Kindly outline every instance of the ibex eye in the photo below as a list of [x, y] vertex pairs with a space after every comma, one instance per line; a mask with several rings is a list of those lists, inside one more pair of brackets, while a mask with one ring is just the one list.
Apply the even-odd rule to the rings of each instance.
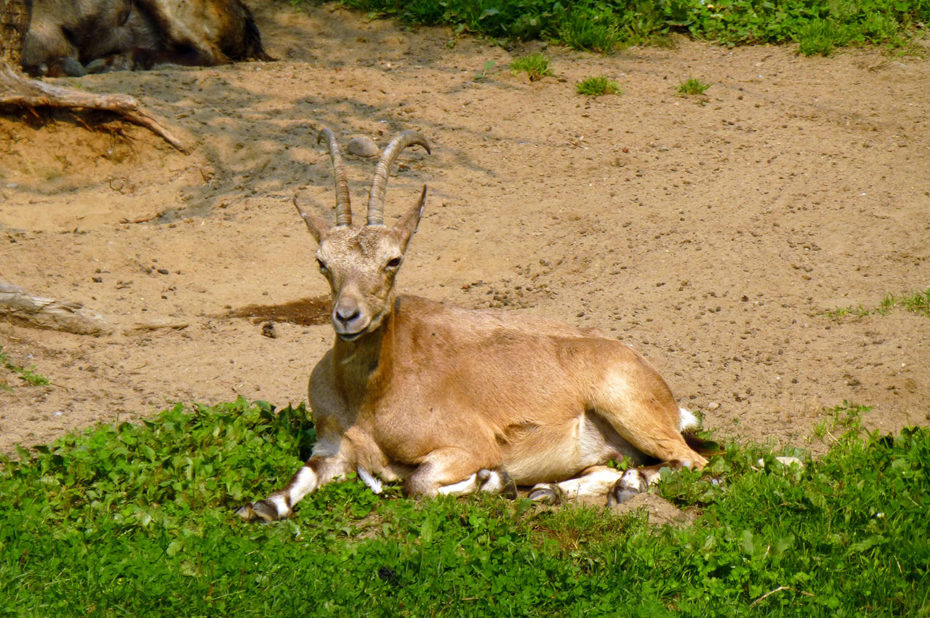
[[390, 269], [396, 269], [400, 267], [402, 261], [400, 257], [396, 257], [387, 262], [385, 268]]
[[318, 259], [317, 258], [317, 263], [320, 271], [325, 274], [328, 270], [327, 266], [326, 265], [322, 260]]

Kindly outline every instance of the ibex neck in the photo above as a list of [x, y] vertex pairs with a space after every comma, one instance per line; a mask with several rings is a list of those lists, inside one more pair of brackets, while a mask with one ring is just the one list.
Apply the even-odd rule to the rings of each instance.
[[347, 342], [337, 337], [334, 347], [335, 370], [343, 387], [349, 392], [356, 390], [363, 392], [368, 391], [373, 386], [372, 381], [377, 381], [382, 376], [389, 375], [393, 361], [392, 339], [395, 326], [395, 315], [393, 310], [382, 321], [379, 327], [354, 341]]

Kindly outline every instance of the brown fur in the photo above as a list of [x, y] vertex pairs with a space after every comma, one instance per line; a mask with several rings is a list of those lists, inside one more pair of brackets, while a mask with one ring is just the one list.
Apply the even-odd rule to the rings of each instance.
[[[520, 485], [563, 480], [605, 460], [626, 455], [639, 459], [643, 453], [662, 459], [684, 459], [698, 463], [704, 460], [690, 451], [677, 429], [679, 409], [664, 381], [644, 359], [620, 342], [591, 336], [570, 326], [541, 321], [524, 315], [458, 309], [417, 297], [399, 296], [385, 323], [356, 342], [337, 341], [312, 372], [309, 391], [315, 418], [327, 418], [324, 438], [335, 443], [348, 431], [364, 449], [350, 458], [377, 475], [391, 461], [414, 467], [437, 458], [435, 451], [449, 451], [443, 458], [451, 468], [418, 493], [430, 493], [443, 484], [459, 481], [482, 468], [504, 467]], [[604, 437], [600, 449], [580, 449], [576, 435], [582, 422], [593, 425], [593, 434]]]
[[[651, 458], [702, 467], [707, 461], [688, 446], [679, 430], [680, 410], [666, 383], [645, 359], [624, 344], [594, 332], [524, 314], [460, 309], [414, 296], [395, 296], [394, 279], [410, 239], [418, 224], [426, 194], [425, 187], [419, 203], [404, 215], [395, 227], [338, 225], [332, 228], [318, 217], [301, 213], [319, 244], [318, 261], [333, 290], [333, 324], [338, 336], [332, 348], [318, 363], [310, 376], [309, 395], [320, 441], [314, 451], [315, 482], [292, 481], [290, 488], [239, 511], [247, 520], [261, 515], [277, 494], [286, 496], [287, 507], [274, 512], [286, 517], [293, 502], [322, 483], [359, 468], [387, 480], [405, 480], [408, 495], [434, 495], [487, 469], [506, 472], [519, 484], [556, 483], [597, 471], [611, 458], [630, 457], [639, 463]], [[334, 165], [340, 173], [339, 153], [334, 153]], [[410, 143], [427, 144], [418, 135]], [[339, 208], [345, 215], [348, 202]]]

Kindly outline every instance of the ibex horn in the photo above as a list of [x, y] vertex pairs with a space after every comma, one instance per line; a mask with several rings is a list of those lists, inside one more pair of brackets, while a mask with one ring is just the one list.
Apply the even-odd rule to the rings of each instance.
[[404, 131], [395, 136], [385, 149], [380, 160], [377, 165], [374, 176], [369, 196], [367, 225], [384, 225], [384, 205], [387, 183], [391, 167], [402, 150], [411, 145], [421, 145], [429, 154], [431, 150], [430, 145], [424, 137], [415, 131]]
[[334, 134], [329, 128], [323, 127], [318, 135], [318, 143], [326, 139], [332, 161], [335, 182], [336, 204], [336, 226], [342, 226], [351, 225], [352, 216], [347, 178], [342, 159], [340, 150]]

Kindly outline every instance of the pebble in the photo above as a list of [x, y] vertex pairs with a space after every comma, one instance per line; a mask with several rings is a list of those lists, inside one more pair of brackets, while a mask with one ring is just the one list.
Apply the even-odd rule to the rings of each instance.
[[349, 140], [347, 147], [347, 152], [352, 155], [368, 158], [378, 156], [380, 150], [373, 140], [367, 137], [357, 137]]
[[274, 321], [267, 321], [262, 326], [262, 335], [266, 337], [273, 338], [277, 338], [277, 333], [275, 327]]

